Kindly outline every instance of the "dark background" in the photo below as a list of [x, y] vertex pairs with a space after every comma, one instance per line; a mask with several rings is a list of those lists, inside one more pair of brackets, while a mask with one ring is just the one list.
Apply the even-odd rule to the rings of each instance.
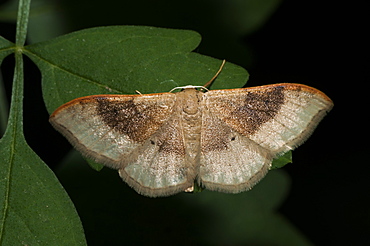
[[369, 145], [366, 140], [360, 140], [370, 136], [366, 121], [366, 107], [369, 103], [365, 91], [369, 82], [369, 52], [368, 47], [369, 39], [366, 33], [366, 26], [369, 21], [362, 5], [358, 3], [319, 1], [285, 1], [264, 27], [249, 37], [256, 55], [253, 65], [249, 70], [251, 77], [249, 84], [269, 83], [284, 81], [304, 83], [315, 87], [323, 91], [333, 100], [335, 105], [332, 111], [323, 121], [310, 140], [294, 152], [294, 163], [285, 167], [293, 179], [292, 190], [289, 198], [281, 209], [316, 245], [365, 245], [369, 243], [370, 215], [369, 203], [370, 193], [369, 176], [370, 170], [368, 157]]
[[[291, 176], [292, 182], [290, 195], [279, 210], [316, 245], [369, 245], [370, 218], [369, 181], [370, 167], [367, 155], [370, 149], [368, 144], [369, 130], [367, 121], [368, 105], [366, 91], [369, 85], [368, 21], [365, 2], [332, 1], [304, 1], [284, 0], [276, 10], [261, 27], [247, 35], [240, 36], [240, 43], [246, 47], [246, 53], [238, 53], [222, 34], [217, 35], [215, 31], [223, 21], [212, 14], [212, 8], [178, 6], [179, 12], [171, 12], [154, 5], [145, 10], [128, 13], [130, 9], [107, 4], [99, 9], [100, 3], [81, 1], [59, 1], [60, 15], [65, 24], [64, 31], [68, 32], [94, 26], [136, 24], [197, 30], [204, 38], [197, 52], [235, 63], [245, 67], [251, 75], [248, 86], [285, 82], [303, 83], [318, 88], [327, 94], [334, 102], [334, 108], [323, 121], [310, 139], [293, 153], [294, 163], [283, 167]], [[26, 66], [25, 113], [25, 122], [33, 122], [32, 126], [25, 124], [25, 132], [27, 141], [46, 163], [53, 163], [64, 155], [69, 146], [47, 123], [48, 116], [41, 98], [40, 75], [36, 67], [30, 61]], [[12, 58], [8, 56], [3, 63], [2, 70], [9, 98], [13, 68]], [[0, 23], [0, 35], [13, 41], [15, 25], [7, 23]], [[202, 12], [212, 26], [203, 23], [198, 25], [198, 19], [192, 17], [193, 12]], [[156, 13], [148, 18], [149, 13]]]

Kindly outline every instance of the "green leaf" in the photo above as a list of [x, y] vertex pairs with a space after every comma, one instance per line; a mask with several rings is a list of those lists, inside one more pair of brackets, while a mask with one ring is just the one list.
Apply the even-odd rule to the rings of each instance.
[[0, 207], [1, 213], [0, 218], [1, 222], [0, 227], [0, 243], [3, 245], [86, 245], [82, 226], [73, 204], [51, 170], [45, 164], [30, 148], [26, 143], [22, 135], [15, 132], [15, 135], [8, 132], [0, 141], [0, 164], [1, 168], [0, 175], [2, 181], [0, 184]]
[[281, 156], [273, 160], [272, 165], [270, 169], [275, 169], [280, 168], [284, 166], [289, 163], [292, 163], [292, 151], [289, 151], [287, 152]]
[[11, 42], [7, 40], [1, 36], [0, 37], [0, 66], [4, 58], [13, 52], [14, 52], [14, 47], [15, 45]]
[[11, 104], [8, 125], [5, 133], [2, 139], [0, 139], [0, 245], [86, 245], [81, 223], [72, 203], [53, 173], [30, 148], [25, 141], [23, 133], [22, 105], [23, 101], [23, 64], [21, 52], [17, 52]]
[[[50, 113], [64, 103], [78, 97], [97, 94], [135, 94], [136, 89], [141, 93], [169, 92], [173, 87], [188, 85], [204, 85], [213, 77], [221, 65], [221, 61], [213, 58], [191, 52], [199, 45], [201, 39], [200, 35], [193, 31], [137, 26], [112, 26], [87, 29], [69, 34], [52, 40], [24, 47], [24, 53], [36, 63], [42, 72], [43, 82], [43, 93], [45, 102]], [[227, 62], [224, 68], [210, 89], [238, 88], [244, 86], [248, 78], [248, 72], [240, 67]]]

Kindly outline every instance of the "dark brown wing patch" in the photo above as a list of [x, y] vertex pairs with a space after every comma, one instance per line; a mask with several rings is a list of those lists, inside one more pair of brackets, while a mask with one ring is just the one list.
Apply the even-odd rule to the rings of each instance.
[[108, 98], [96, 98], [97, 106], [97, 112], [101, 119], [105, 123], [112, 129], [121, 134], [127, 135], [132, 140], [136, 142], [142, 142], [149, 138], [171, 115], [169, 112], [173, 108], [159, 104], [160, 99], [143, 101], [140, 97], [135, 97], [133, 98], [123, 98], [120, 100], [115, 99], [111, 100]]
[[[208, 109], [215, 115], [243, 135], [252, 135], [257, 132], [262, 125], [276, 116], [284, 102], [284, 87], [280, 86], [276, 87], [267, 87], [262, 90], [239, 89], [235, 95], [229, 95], [233, 93], [222, 94], [224, 93], [213, 94], [208, 98], [206, 93]], [[232, 90], [224, 90], [229, 92]], [[244, 94], [239, 92], [244, 91]]]

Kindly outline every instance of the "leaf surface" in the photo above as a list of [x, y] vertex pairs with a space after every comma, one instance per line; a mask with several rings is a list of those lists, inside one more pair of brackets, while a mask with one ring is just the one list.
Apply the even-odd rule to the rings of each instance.
[[23, 65], [21, 53], [16, 53], [16, 63], [10, 112], [7, 128], [3, 137], [0, 141], [0, 245], [86, 245], [81, 223], [74, 207], [68, 196], [58, 181], [54, 174], [30, 148], [25, 141], [23, 133], [22, 105], [23, 101]]
[[13, 52], [13, 50], [14, 44], [1, 36], [0, 37], [0, 66], [2, 62], [2, 61], [5, 57]]
[[[87, 29], [69, 34], [52, 40], [27, 46], [25, 52], [40, 68], [43, 78], [43, 93], [45, 102], [50, 113], [59, 106], [77, 97], [100, 94], [135, 94], [136, 90], [143, 94], [150, 93], [167, 92], [177, 86], [194, 85], [204, 85], [215, 75], [221, 65], [221, 61], [213, 58], [192, 52], [199, 45], [201, 38], [199, 34], [193, 31], [137, 26], [111, 26]], [[248, 74], [245, 69], [230, 63], [226, 63], [225, 67], [210, 89], [238, 88], [244, 86], [248, 78]]]

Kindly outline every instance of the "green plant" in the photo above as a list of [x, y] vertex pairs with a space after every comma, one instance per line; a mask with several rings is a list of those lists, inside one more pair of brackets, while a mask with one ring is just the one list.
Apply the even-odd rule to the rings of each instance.
[[[132, 94], [137, 90], [143, 93], [165, 92], [182, 85], [202, 85], [210, 79], [218, 69], [222, 61], [192, 52], [199, 44], [201, 39], [199, 34], [192, 31], [133, 26], [117, 26], [93, 28], [76, 32], [47, 41], [24, 46], [27, 30], [30, 0], [20, 0], [18, 12], [16, 44], [0, 37], [0, 61], [13, 52], [16, 59], [11, 103], [7, 127], [0, 143], [0, 245], [86, 245], [85, 238], [80, 220], [70, 199], [54, 174], [27, 144], [23, 134], [23, 54], [29, 57], [38, 67], [42, 74], [43, 98], [49, 113], [65, 102], [81, 96], [97, 94]], [[283, 173], [274, 172], [253, 191], [235, 196], [208, 192], [192, 197], [182, 194], [174, 198], [151, 200], [136, 196], [128, 201], [123, 200], [107, 202], [112, 211], [120, 211], [123, 206], [129, 211], [130, 215], [125, 214], [123, 210], [120, 216], [127, 218], [130, 224], [117, 228], [118, 222], [110, 230], [118, 234], [121, 230], [129, 231], [135, 228], [135, 217], [131, 214], [134, 209], [144, 209], [143, 214], [149, 218], [152, 214], [142, 205], [151, 203], [149, 209], [165, 218], [169, 217], [163, 207], [177, 205], [179, 210], [195, 214], [200, 211], [204, 222], [191, 224], [190, 228], [197, 228], [196, 236], [202, 229], [207, 238], [202, 240], [209, 243], [226, 242], [241, 243], [250, 241], [267, 243], [271, 242], [307, 244], [306, 240], [286, 221], [274, 211], [284, 198], [287, 191], [288, 182]], [[236, 65], [228, 63], [210, 89], [238, 88], [244, 86], [248, 78], [247, 71]], [[74, 180], [81, 178], [94, 194], [102, 199], [110, 201], [114, 192], [120, 193], [119, 184], [110, 185], [111, 190], [101, 195], [101, 184], [92, 184], [84, 179], [86, 171], [73, 161], [66, 159], [64, 169], [59, 171], [59, 178], [63, 181], [65, 175], [79, 174]], [[89, 239], [97, 245], [101, 239], [91, 232], [91, 227], [86, 219], [85, 230]], [[88, 209], [92, 201], [86, 200], [75, 206], [86, 206], [78, 212], [83, 216], [94, 211]], [[289, 154], [278, 160], [281, 166], [291, 161]], [[136, 234], [128, 233], [124, 235], [133, 241]], [[77, 200], [75, 192], [70, 189], [70, 195]], [[105, 180], [107, 170], [102, 172], [101, 179]], [[101, 169], [100, 165], [92, 163], [94, 169]], [[7, 118], [3, 109], [0, 118]], [[185, 219], [189, 214], [182, 214], [179, 218]], [[212, 236], [211, 232], [219, 232], [219, 236]], [[183, 229], [189, 229], [189, 226], [179, 226]], [[69, 182], [65, 181], [64, 186], [69, 187]], [[156, 235], [148, 229], [147, 234]], [[245, 210], [254, 212], [245, 214]], [[170, 220], [172, 225], [177, 221]]]
[[53, 173], [31, 149], [26, 143], [23, 133], [23, 60], [22, 55], [24, 51], [23, 46], [26, 38], [29, 7], [30, 1], [20, 1], [18, 13], [16, 40], [15, 45], [2, 38], [0, 42], [1, 52], [1, 60], [7, 55], [14, 52], [16, 61], [14, 75], [12, 95], [8, 124], [3, 137], [0, 141], [0, 158], [1, 168], [0, 175], [1, 179], [0, 186], [1, 198], [0, 209], [1, 213], [0, 222], [0, 245], [38, 245], [48, 243], [56, 245], [62, 241], [64, 245], [84, 245], [85, 241], [81, 224], [71, 201]]

